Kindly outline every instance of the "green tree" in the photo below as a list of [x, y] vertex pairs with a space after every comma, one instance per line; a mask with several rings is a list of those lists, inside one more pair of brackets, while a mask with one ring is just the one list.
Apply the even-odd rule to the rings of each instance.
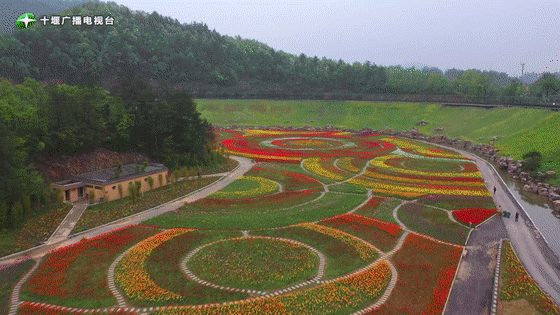
[[136, 190], [135, 185], [131, 182], [130, 181], [128, 188], [130, 197], [131, 197], [133, 203], [135, 203], [137, 195], [136, 194]]
[[462, 94], [472, 96], [478, 98], [482, 98], [488, 96], [493, 90], [492, 81], [488, 75], [479, 72], [475, 70], [468, 70], [453, 81], [454, 88]]
[[89, 193], [90, 204], [92, 204], [96, 201], [95, 200], [96, 195], [94, 190], [91, 190], [90, 195]]
[[30, 199], [29, 195], [25, 195], [22, 199], [22, 215], [23, 221], [25, 221], [30, 218], [31, 214], [31, 197]]
[[135, 186], [135, 192], [136, 196], [140, 196], [140, 193], [142, 185], [141, 181], [138, 180], [134, 182]]
[[547, 98], [551, 95], [557, 94], [560, 90], [560, 82], [553, 74], [549, 73], [544, 73], [542, 77], [534, 84], [534, 88], [537, 92], [537, 96], [543, 96]]
[[12, 205], [12, 209], [11, 213], [13, 228], [18, 228], [22, 226], [24, 219], [24, 215], [22, 205], [20, 201], [18, 200]]
[[1, 201], [3, 202], [0, 202], [0, 230], [3, 229], [7, 229], [8, 227], [8, 214], [9, 208], [5, 201]]
[[501, 89], [501, 93], [500, 94], [502, 101], [508, 103], [512, 104], [515, 103], [520, 94], [522, 86], [522, 84], [518, 81], [512, 81], [509, 85]]
[[540, 167], [542, 159], [542, 156], [540, 152], [536, 151], [532, 151], [523, 155], [524, 162], [522, 164], [523, 168], [531, 172], [533, 172], [537, 171]]

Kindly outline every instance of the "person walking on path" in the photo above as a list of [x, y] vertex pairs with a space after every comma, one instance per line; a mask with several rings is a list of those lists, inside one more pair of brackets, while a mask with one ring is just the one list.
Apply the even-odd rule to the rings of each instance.
[[519, 212], [516, 212], [515, 221], [516, 222], [518, 222], [519, 214]]
[[495, 195], [497, 188], [496, 190], [496, 186], [494, 186], [493, 191]]

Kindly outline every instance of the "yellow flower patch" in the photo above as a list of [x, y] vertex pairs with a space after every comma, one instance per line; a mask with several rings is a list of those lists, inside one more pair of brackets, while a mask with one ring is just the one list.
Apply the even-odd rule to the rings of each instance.
[[271, 193], [278, 192], [279, 188], [278, 184], [272, 180], [261, 177], [249, 176], [242, 176], [238, 179], [245, 179], [257, 182], [259, 183], [259, 187], [253, 189], [241, 191], [236, 191], [232, 192], [226, 191], [218, 191], [211, 195], [211, 197], [222, 198], [228, 198], [232, 197], [239, 198], [243, 198], [253, 196], [259, 196]]
[[115, 275], [116, 280], [124, 290], [127, 296], [136, 299], [155, 301], [162, 301], [181, 298], [182, 296], [158, 286], [150, 277], [145, 269], [146, 260], [154, 249], [166, 241], [196, 229], [182, 229], [178, 228], [165, 231], [146, 239], [135, 246], [131, 251], [127, 253], [119, 263], [116, 270]]
[[426, 183], [434, 185], [440, 185], [463, 186], [471, 186], [486, 187], [485, 182], [479, 182], [457, 181], [434, 180], [418, 179], [412, 178], [399, 176], [395, 176], [371, 171], [366, 171], [363, 175], [376, 179], [400, 182], [421, 183]]
[[355, 173], [359, 173], [361, 170], [353, 165], [351, 163], [352, 157], [345, 157], [339, 159], [337, 165], [342, 169]]
[[314, 158], [309, 158], [304, 160], [303, 165], [308, 171], [326, 178], [332, 179], [337, 181], [341, 181], [345, 179], [345, 177], [339, 174], [337, 174], [323, 167], [320, 163], [320, 158], [318, 157], [312, 157]]
[[408, 141], [396, 138], [390, 137], [383, 140], [394, 144], [401, 148], [412, 149], [416, 151], [419, 155], [435, 156], [445, 158], [449, 158], [462, 159], [466, 158], [460, 154], [449, 153], [433, 152], [426, 148]]
[[455, 177], [459, 176], [464, 177], [483, 178], [481, 173], [479, 171], [471, 172], [430, 172], [413, 170], [397, 168], [384, 164], [387, 160], [401, 157], [398, 155], [387, 155], [385, 156], [378, 157], [370, 161], [370, 166], [377, 167], [387, 169], [391, 171], [396, 172], [407, 174], [427, 176], [442, 177]]
[[325, 226], [312, 223], [301, 223], [296, 225], [302, 227], [312, 230], [332, 237], [340, 240], [346, 243], [355, 248], [358, 253], [362, 259], [366, 260], [374, 256], [376, 252], [376, 248], [372, 245], [357, 237], [343, 231], [333, 228]]
[[406, 186], [406, 184], [396, 184], [382, 183], [358, 178], [354, 178], [348, 181], [350, 183], [355, 184], [374, 189], [374, 192], [378, 190], [383, 190], [388, 191], [392, 193], [414, 193], [422, 195], [427, 195], [436, 194], [447, 195], [470, 196], [477, 196], [488, 197], [492, 196], [487, 190], [483, 189], [462, 190], [456, 189], [434, 188], [417, 187], [411, 186]]

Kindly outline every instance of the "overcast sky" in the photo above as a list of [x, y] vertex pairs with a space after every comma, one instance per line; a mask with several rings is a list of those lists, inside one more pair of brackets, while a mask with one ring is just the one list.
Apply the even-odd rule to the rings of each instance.
[[221, 34], [259, 40], [275, 49], [298, 55], [325, 57], [336, 60], [341, 59], [349, 63], [366, 61], [385, 66], [401, 64], [406, 67], [413, 65], [438, 67], [444, 71], [448, 68], [494, 70], [516, 76], [521, 74], [521, 63], [525, 62], [525, 73], [549, 71], [553, 72], [560, 71], [560, 7], [559, 2], [531, 1], [488, 1], [468, 0], [439, 2], [433, 1], [410, 0], [404, 1], [344, 0], [243, 0], [112, 0], [133, 10], [140, 10], [150, 13], [154, 11], [184, 23], [203, 22]]

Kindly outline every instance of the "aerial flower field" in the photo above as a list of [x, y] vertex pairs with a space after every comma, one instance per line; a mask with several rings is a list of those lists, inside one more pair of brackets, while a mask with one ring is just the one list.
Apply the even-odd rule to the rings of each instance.
[[[406, 140], [378, 135], [360, 137], [346, 132], [312, 132], [265, 130], [216, 130], [216, 136], [222, 152], [250, 158], [260, 163], [223, 189], [144, 222], [55, 252], [47, 256], [23, 287], [20, 310], [23, 314], [38, 313], [51, 314], [64, 307], [65, 314], [80, 313], [87, 310], [110, 314], [349, 314], [356, 312], [372, 314], [439, 314], [443, 312], [469, 228], [468, 221], [475, 226], [495, 213], [488, 190], [475, 164], [459, 154]], [[85, 287], [75, 288], [68, 283], [79, 283]]]

